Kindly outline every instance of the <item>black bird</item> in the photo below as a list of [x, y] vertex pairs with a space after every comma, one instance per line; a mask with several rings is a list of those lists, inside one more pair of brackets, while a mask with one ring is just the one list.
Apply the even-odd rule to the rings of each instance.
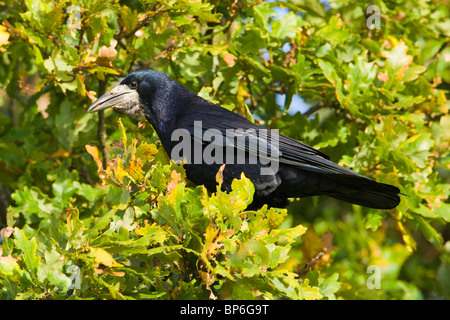
[[[188, 179], [199, 185], [204, 185], [210, 191], [216, 191], [216, 175], [222, 164], [226, 163], [223, 173], [222, 189], [231, 191], [231, 183], [234, 178], [240, 178], [242, 172], [252, 181], [255, 187], [254, 199], [249, 209], [257, 209], [265, 204], [275, 207], [286, 207], [290, 198], [325, 195], [354, 204], [377, 209], [390, 209], [396, 207], [400, 201], [398, 188], [387, 184], [379, 183], [332, 162], [327, 155], [311, 147], [258, 125], [235, 113], [208, 101], [198, 96], [163, 73], [152, 70], [140, 70], [132, 73], [122, 80], [119, 85], [96, 100], [87, 111], [94, 112], [112, 107], [132, 118], [145, 118], [151, 123], [169, 156], [187, 161], [184, 165]], [[180, 145], [187, 146], [181, 137], [186, 134], [194, 154], [183, 149], [179, 153]], [[193, 159], [199, 154], [210, 155], [209, 159]]]

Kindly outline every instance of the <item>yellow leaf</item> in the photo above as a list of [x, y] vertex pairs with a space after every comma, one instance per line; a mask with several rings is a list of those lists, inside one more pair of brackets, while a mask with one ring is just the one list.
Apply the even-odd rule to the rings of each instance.
[[131, 159], [129, 161], [129, 166], [125, 170], [128, 174], [128, 176], [134, 180], [136, 182], [137, 182], [143, 179], [145, 173], [142, 169], [143, 161], [140, 159], [135, 160]]
[[87, 92], [86, 91], [86, 87], [84, 82], [85, 80], [84, 76], [81, 74], [76, 74], [76, 80], [78, 93], [83, 96], [85, 96]]
[[397, 226], [400, 231], [401, 231], [403, 240], [405, 243], [406, 247], [410, 253], [416, 250], [417, 244], [410, 231], [405, 227], [401, 221], [397, 221]]
[[246, 106], [245, 99], [246, 98], [250, 97], [249, 93], [246, 91], [244, 82], [246, 82], [242, 79], [241, 79], [238, 86], [237, 95], [237, 102], [241, 115], [245, 117], [247, 116]]
[[93, 256], [95, 260], [94, 264], [92, 265], [97, 268], [100, 264], [105, 266], [108, 267], [119, 267], [123, 266], [123, 265], [115, 261], [111, 254], [106, 251], [106, 250], [99, 248], [91, 248], [91, 256]]
[[8, 40], [10, 35], [6, 30], [8, 29], [5, 26], [1, 25], [0, 26], [0, 47], [8, 43]]
[[145, 142], [142, 142], [137, 148], [136, 153], [137, 154], [135, 154], [137, 158], [141, 158], [144, 162], [149, 162], [149, 161], [153, 160], [153, 155], [157, 153], [159, 151], [158, 150], [154, 144], [149, 144]]
[[61, 146], [56, 152], [49, 156], [52, 158], [66, 158], [70, 156], [70, 153], [63, 148]]
[[86, 145], [85, 145], [87, 152], [93, 157], [95, 162], [96, 162], [98, 168], [98, 172], [102, 171], [103, 169], [102, 161], [101, 161], [100, 157], [100, 153], [97, 147], [96, 146]]
[[118, 123], [119, 121], [119, 125], [122, 133], [122, 139], [121, 137], [123, 148], [124, 146], [124, 150], [126, 150], [127, 144], [127, 137], [125, 128], [122, 122], [121, 118], [119, 118]]
[[407, 51], [409, 50], [408, 46], [401, 40], [397, 45], [395, 45], [391, 51], [382, 51], [381, 56], [387, 59], [387, 63], [388, 67], [392, 69], [398, 79], [403, 79], [404, 76], [407, 69], [409, 68], [413, 61], [413, 55], [407, 55]]
[[219, 232], [219, 230], [215, 228], [213, 224], [209, 224], [204, 235], [205, 239], [205, 249], [209, 250], [213, 243], [214, 238], [216, 237]]
[[127, 176], [127, 172], [124, 169], [123, 163], [119, 154], [118, 154], [115, 159], [112, 159], [109, 164], [109, 166], [112, 170], [117, 180], [122, 181], [125, 176]]
[[114, 276], [118, 276], [123, 277], [125, 274], [125, 272], [121, 271], [105, 270], [103, 270], [104, 273], [109, 274]]
[[225, 168], [225, 165], [227, 164], [223, 164], [218, 171], [216, 175], [216, 180], [219, 186], [218, 187], [219, 191], [223, 182], [223, 172]]

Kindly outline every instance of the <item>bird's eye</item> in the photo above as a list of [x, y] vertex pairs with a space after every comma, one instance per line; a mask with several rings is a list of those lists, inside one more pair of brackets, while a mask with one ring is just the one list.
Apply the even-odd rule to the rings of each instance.
[[129, 85], [130, 88], [132, 89], [136, 89], [138, 86], [138, 82], [136, 81], [131, 81]]

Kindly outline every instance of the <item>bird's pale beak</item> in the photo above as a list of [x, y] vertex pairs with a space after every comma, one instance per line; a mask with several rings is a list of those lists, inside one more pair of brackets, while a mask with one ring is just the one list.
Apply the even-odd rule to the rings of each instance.
[[130, 96], [136, 92], [126, 85], [119, 85], [100, 97], [91, 105], [87, 111], [91, 113], [95, 112], [126, 103]]

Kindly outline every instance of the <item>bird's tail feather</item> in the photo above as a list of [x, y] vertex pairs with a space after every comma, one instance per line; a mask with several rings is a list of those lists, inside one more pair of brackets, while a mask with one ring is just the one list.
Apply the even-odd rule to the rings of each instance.
[[350, 203], [377, 209], [391, 209], [396, 207], [400, 202], [400, 191], [397, 187], [387, 184], [377, 182], [369, 178], [356, 174], [337, 174], [333, 173], [323, 174], [309, 174], [304, 171], [298, 176], [304, 177], [303, 181], [297, 183], [296, 185], [300, 187], [301, 191], [295, 188], [285, 191], [289, 197], [304, 197], [320, 195], [326, 195]]
[[333, 192], [328, 195], [332, 197], [340, 200], [359, 205], [372, 208], [379, 209], [391, 209], [396, 207], [400, 202], [400, 196], [399, 198], [400, 190], [396, 187], [378, 182], [371, 181], [372, 183], [361, 187], [361, 189], [354, 192]]

